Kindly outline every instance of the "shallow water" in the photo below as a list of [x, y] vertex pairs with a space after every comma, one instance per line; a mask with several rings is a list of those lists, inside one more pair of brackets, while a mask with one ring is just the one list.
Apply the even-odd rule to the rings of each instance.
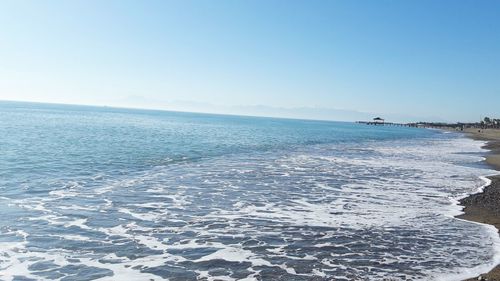
[[461, 211], [455, 199], [478, 190], [484, 183], [480, 176], [493, 173], [480, 163], [482, 156], [481, 143], [464, 138], [457, 134], [413, 128], [379, 127], [347, 123], [311, 121], [71, 106], [0, 102], [0, 206], [2, 213], [0, 224], [0, 276], [2, 280], [255, 280], [385, 280], [456, 280], [486, 269], [497, 261], [499, 240], [495, 230], [490, 227], [452, 218]]

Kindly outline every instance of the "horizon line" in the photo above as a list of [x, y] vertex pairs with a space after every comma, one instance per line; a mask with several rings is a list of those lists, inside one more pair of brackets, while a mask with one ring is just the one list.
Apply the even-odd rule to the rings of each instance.
[[85, 104], [54, 102], [26, 101], [28, 100], [12, 100], [0, 99], [0, 102], [24, 103], [41, 104], [52, 105], [73, 106], [92, 107], [103, 108], [122, 109], [133, 110], [156, 111], [164, 112], [185, 113], [203, 114], [212, 115], [226, 116], [243, 117], [260, 118], [275, 119], [281, 119], [303, 121], [314, 121], [327, 122], [350, 123], [355, 123], [362, 120], [345, 121], [321, 119], [305, 118], [283, 117], [270, 116], [258, 115], [242, 114], [220, 113], [213, 112], [193, 111], [188, 111], [158, 108], [132, 107], [125, 106], [107, 105]]
[[[25, 103], [55, 105], [78, 106], [91, 107], [135, 110], [158, 111], [164, 112], [185, 113], [203, 114], [227, 116], [260, 118], [283, 119], [289, 120], [308, 121], [334, 122], [349, 123], [365, 122], [371, 120], [353, 120], [345, 121], [329, 119], [305, 118], [261, 115], [230, 113], [224, 113], [209, 111], [199, 111], [179, 110], [163, 108], [134, 107], [132, 106], [105, 105], [99, 104], [83, 104], [75, 103], [55, 102], [20, 100], [0, 99], [0, 102]], [[476, 122], [468, 122], [456, 121], [452, 122], [432, 121], [415, 121], [411, 122], [402, 122], [400, 124], [423, 123], [457, 124], [460, 123], [478, 123]], [[323, 108], [324, 109], [351, 111], [366, 114], [373, 114], [366, 112], [362, 112], [354, 110]], [[246, 105], [248, 106], [264, 106], [272, 109], [276, 107], [261, 105]], [[300, 108], [293, 108], [279, 107], [276, 109], [286, 109], [291, 110]], [[314, 108], [312, 107], [302, 107], [305, 108]], [[394, 123], [399, 123], [401, 122], [391, 122]], [[244, 105], [238, 105], [241, 106], [246, 106]]]

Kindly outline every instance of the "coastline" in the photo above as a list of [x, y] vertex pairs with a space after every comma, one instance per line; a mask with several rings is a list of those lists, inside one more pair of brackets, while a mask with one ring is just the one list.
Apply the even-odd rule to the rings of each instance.
[[[465, 213], [456, 217], [459, 218], [476, 222], [492, 225], [500, 232], [500, 175], [486, 177], [492, 182], [480, 193], [474, 194], [460, 200], [460, 204], [464, 207], [463, 211]], [[500, 130], [496, 129], [466, 129], [464, 131], [467, 136], [473, 139], [487, 141], [487, 144], [482, 147], [490, 151], [486, 157], [485, 162], [498, 171], [500, 171]], [[500, 280], [500, 265], [498, 265], [489, 272], [482, 274], [474, 278], [464, 280], [464, 281], [481, 280]]]

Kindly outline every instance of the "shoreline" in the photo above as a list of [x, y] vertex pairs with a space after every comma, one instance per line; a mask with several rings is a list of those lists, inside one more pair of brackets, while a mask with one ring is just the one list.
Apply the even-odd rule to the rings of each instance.
[[[463, 210], [464, 214], [457, 216], [457, 218], [491, 225], [495, 227], [500, 235], [500, 174], [493, 176], [486, 176], [492, 182], [484, 187], [483, 191], [479, 193], [473, 194], [460, 200], [460, 205], [464, 206]], [[467, 129], [463, 132], [470, 138], [488, 142], [482, 147], [490, 151], [486, 156], [485, 162], [495, 170], [500, 171], [500, 130], [496, 129]], [[474, 278], [467, 279], [463, 281], [482, 280], [500, 280], [500, 265], [496, 265], [491, 271], [479, 275]]]

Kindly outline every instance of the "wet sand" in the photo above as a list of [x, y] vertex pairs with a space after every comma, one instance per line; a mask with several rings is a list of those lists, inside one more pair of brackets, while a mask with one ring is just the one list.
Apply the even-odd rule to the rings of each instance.
[[[458, 217], [460, 218], [483, 223], [493, 225], [500, 230], [500, 176], [488, 177], [492, 181], [490, 185], [484, 189], [484, 192], [472, 195], [461, 200], [461, 203], [464, 207], [464, 214]], [[466, 129], [465, 131], [467, 135], [474, 139], [488, 141], [484, 148], [489, 149], [491, 152], [487, 155], [486, 162], [496, 169], [500, 171], [500, 130], [496, 129], [483, 129], [479, 131], [479, 129]], [[472, 279], [468, 279], [465, 281], [474, 280], [495, 280], [500, 281], [500, 265], [489, 272]]]

